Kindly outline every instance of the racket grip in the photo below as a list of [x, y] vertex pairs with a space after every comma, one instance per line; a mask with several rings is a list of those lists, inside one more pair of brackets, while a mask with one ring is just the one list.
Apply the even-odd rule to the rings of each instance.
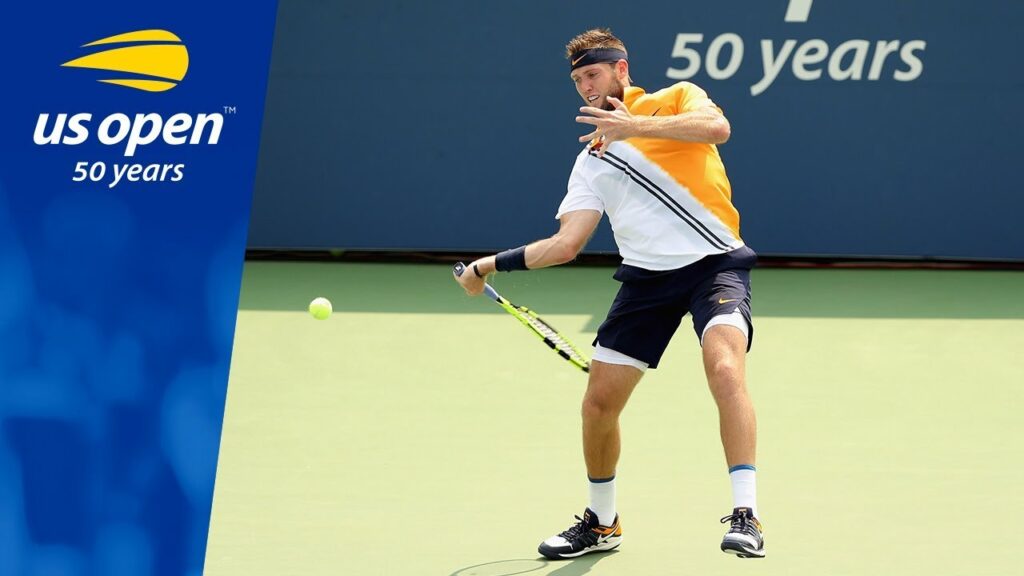
[[457, 277], [461, 277], [465, 271], [466, 267], [463, 262], [457, 262], [453, 268], [453, 274]]
[[490, 298], [495, 301], [500, 301], [501, 297], [490, 285], [485, 283], [484, 288], [484, 293]]

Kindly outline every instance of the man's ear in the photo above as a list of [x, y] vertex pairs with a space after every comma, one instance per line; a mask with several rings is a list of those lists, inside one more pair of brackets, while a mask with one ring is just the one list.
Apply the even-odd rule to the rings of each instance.
[[625, 80], [629, 78], [629, 72], [628, 61], [619, 59], [615, 64], [617, 76], [620, 81]]

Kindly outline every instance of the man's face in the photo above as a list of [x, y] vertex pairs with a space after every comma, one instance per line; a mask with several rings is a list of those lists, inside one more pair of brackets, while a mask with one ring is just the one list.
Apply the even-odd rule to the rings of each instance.
[[618, 79], [617, 64], [611, 63], [597, 63], [578, 68], [572, 71], [571, 76], [577, 91], [588, 106], [598, 107], [607, 110], [615, 110], [607, 101], [607, 97], [612, 96], [622, 101], [624, 94], [624, 84]]

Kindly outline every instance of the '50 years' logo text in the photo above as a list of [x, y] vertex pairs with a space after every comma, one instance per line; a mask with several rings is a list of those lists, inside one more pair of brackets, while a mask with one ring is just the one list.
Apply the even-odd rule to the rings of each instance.
[[[833, 47], [823, 39], [813, 39], [802, 42], [790, 38], [777, 44], [773, 39], [760, 39], [762, 74], [760, 80], [750, 87], [751, 96], [756, 96], [766, 91], [784, 71], [788, 64], [794, 78], [803, 81], [815, 81], [827, 74], [830, 79], [838, 81], [878, 80], [888, 71], [896, 81], [906, 82], [916, 80], [923, 73], [923, 63], [919, 54], [927, 48], [924, 39], [911, 41], [850, 39]], [[699, 51], [705, 39], [702, 33], [678, 33], [670, 57], [682, 60], [684, 66], [667, 68], [666, 77], [677, 80], [686, 80], [698, 74], [703, 67], [709, 77], [716, 80], [730, 79], [739, 69], [744, 60], [745, 44], [743, 38], [736, 33], [723, 33], [710, 40], [703, 59]], [[790, 0], [785, 22], [804, 22], [808, 20], [813, 0]]]

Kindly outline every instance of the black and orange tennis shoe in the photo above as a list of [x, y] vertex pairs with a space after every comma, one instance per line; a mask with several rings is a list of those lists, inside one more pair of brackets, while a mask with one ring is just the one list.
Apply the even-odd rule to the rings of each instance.
[[620, 545], [622, 538], [622, 531], [618, 515], [611, 526], [600, 525], [596, 515], [589, 508], [585, 510], [583, 518], [575, 516], [577, 522], [567, 530], [549, 538], [540, 544], [538, 552], [545, 557], [554, 560], [575, 558], [588, 553], [612, 550]]
[[741, 558], [761, 558], [765, 557], [764, 542], [761, 523], [753, 515], [751, 509], [741, 507], [734, 509], [732, 514], [722, 518], [721, 523], [730, 522], [730, 529], [724, 537], [721, 546], [722, 551], [736, 555]]

